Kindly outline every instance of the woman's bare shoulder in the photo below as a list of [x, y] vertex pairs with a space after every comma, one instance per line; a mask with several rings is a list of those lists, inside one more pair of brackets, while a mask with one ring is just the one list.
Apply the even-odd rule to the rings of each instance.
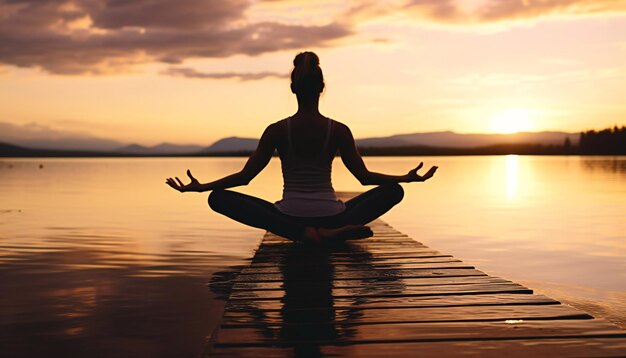
[[273, 134], [276, 133], [282, 132], [286, 126], [286, 121], [287, 119], [285, 118], [272, 123], [267, 126], [265, 132]]
[[268, 125], [264, 131], [262, 138], [263, 138], [272, 142], [276, 145], [282, 140], [286, 133], [286, 119], [282, 119]]
[[351, 132], [348, 126], [341, 122], [336, 120], [333, 120], [334, 124], [334, 133], [340, 137], [345, 137], [351, 135]]

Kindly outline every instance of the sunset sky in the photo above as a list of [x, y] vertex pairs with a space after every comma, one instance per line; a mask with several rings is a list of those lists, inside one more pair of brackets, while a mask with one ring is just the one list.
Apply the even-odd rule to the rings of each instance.
[[86, 133], [127, 142], [154, 144], [164, 141], [205, 145], [225, 136], [257, 137], [268, 124], [292, 114], [296, 107], [287, 76], [294, 56], [300, 51], [311, 50], [319, 54], [327, 85], [321, 104], [322, 113], [349, 125], [357, 137], [445, 130], [468, 133], [559, 130], [572, 132], [626, 123], [626, 0], [440, 0], [364, 1], [126, 0], [0, 0], [0, 121], [19, 125], [33, 123], [62, 131]]

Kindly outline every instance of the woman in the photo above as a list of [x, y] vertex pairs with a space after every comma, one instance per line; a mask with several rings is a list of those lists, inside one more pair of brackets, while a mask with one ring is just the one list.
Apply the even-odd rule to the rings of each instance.
[[[271, 124], [264, 132], [255, 151], [250, 157], [241, 171], [210, 183], [202, 184], [187, 171], [191, 182], [185, 185], [178, 177], [165, 179], [168, 185], [181, 192], [198, 192], [213, 191], [209, 197], [209, 205], [215, 211], [242, 223], [269, 231], [292, 240], [317, 243], [339, 240], [359, 239], [372, 236], [372, 231], [365, 225], [383, 214], [403, 199], [403, 188], [397, 183], [424, 181], [432, 177], [437, 169], [434, 165], [424, 176], [417, 175], [422, 163], [405, 175], [395, 176], [372, 172], [367, 169], [356, 148], [352, 133], [346, 125], [323, 116], [318, 110], [319, 98], [325, 86], [318, 56], [312, 52], [304, 52], [297, 55], [293, 62], [294, 68], [291, 74], [291, 90], [297, 96], [298, 110], [293, 116]], [[280, 156], [284, 181], [283, 198], [274, 204], [258, 198], [224, 189], [248, 184], [269, 162], [276, 149]], [[331, 165], [337, 151], [348, 170], [364, 185], [379, 185], [375, 188], [344, 203], [337, 199], [331, 183]]]

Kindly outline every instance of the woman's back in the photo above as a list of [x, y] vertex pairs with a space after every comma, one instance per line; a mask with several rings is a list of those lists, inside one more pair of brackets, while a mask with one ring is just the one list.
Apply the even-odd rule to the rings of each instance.
[[[285, 140], [291, 138], [291, 143], [294, 153], [302, 157], [311, 157], [317, 155], [323, 148], [326, 143], [330, 144], [336, 149], [336, 144], [332, 137], [329, 137], [328, 126], [330, 119], [321, 115], [316, 116], [293, 116], [281, 121], [281, 127], [283, 130]], [[283, 143], [287, 144], [287, 140]]]
[[294, 216], [304, 216], [309, 217], [334, 215], [343, 211], [345, 207], [343, 203], [337, 200], [331, 181], [332, 164], [337, 148], [333, 140], [334, 121], [325, 117], [314, 119], [297, 119], [290, 117], [278, 123], [284, 131], [282, 145], [278, 146], [283, 176], [283, 198], [276, 203], [276, 207], [283, 213]]

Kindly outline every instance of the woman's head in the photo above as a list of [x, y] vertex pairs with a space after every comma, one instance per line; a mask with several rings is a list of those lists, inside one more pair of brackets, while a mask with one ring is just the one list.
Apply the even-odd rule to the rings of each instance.
[[321, 68], [319, 66], [319, 58], [315, 53], [307, 51], [299, 53], [293, 60], [294, 68], [291, 74], [291, 89], [293, 93], [300, 97], [318, 97], [323, 90], [325, 85]]

